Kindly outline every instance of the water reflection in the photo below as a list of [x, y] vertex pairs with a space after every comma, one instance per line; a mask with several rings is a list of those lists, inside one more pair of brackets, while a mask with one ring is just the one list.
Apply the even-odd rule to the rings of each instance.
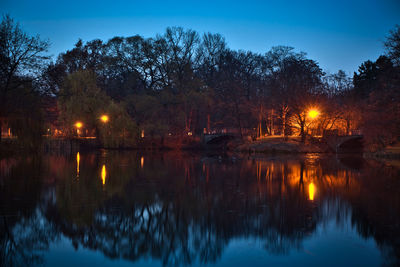
[[315, 191], [315, 187], [314, 183], [311, 182], [309, 185], [309, 200], [313, 201], [314, 199]]
[[[315, 235], [321, 225], [326, 225], [330, 222], [353, 229], [361, 238], [374, 238], [385, 263], [399, 263], [400, 218], [400, 201], [398, 194], [400, 187], [399, 171], [375, 162], [365, 162], [354, 167], [334, 158], [322, 158], [318, 156], [268, 158], [212, 157], [171, 153], [146, 155], [146, 166], [143, 155], [103, 151], [99, 153], [77, 154], [76, 159], [60, 156], [48, 155], [40, 158], [1, 160], [0, 191], [2, 264], [6, 266], [45, 263], [54, 246], [63, 240], [68, 240], [76, 249], [83, 248], [102, 252], [108, 258], [122, 258], [135, 262], [147, 259], [158, 260], [165, 265], [191, 265], [217, 263], [224, 257], [224, 252], [239, 239], [258, 241], [268, 255], [286, 255], [290, 260], [294, 251], [302, 251], [305, 242]], [[353, 259], [348, 259], [349, 263], [362, 259], [355, 256], [362, 248], [352, 247]], [[333, 252], [338, 248], [333, 244], [328, 249]], [[101, 174], [102, 184], [98, 182], [99, 170]], [[79, 179], [70, 179], [79, 173]]]
[[103, 164], [102, 168], [101, 173], [102, 184], [105, 185], [106, 177], [106, 166]]
[[76, 156], [77, 168], [77, 177], [79, 177], [79, 172], [80, 168], [79, 163], [80, 165], [80, 154], [78, 151]]

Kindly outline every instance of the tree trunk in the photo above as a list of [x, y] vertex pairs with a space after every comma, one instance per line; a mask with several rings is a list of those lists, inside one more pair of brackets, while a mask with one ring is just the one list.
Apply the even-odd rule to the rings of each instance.
[[270, 124], [269, 129], [270, 127], [270, 135], [273, 136], [274, 134], [274, 125], [273, 121], [274, 117], [273, 118], [274, 112], [274, 111], [272, 108], [270, 115]]
[[300, 128], [301, 142], [304, 143], [305, 143], [306, 135], [304, 127], [305, 129], [305, 121], [301, 121], [300, 124]]
[[262, 118], [263, 110], [262, 105], [260, 105], [259, 116], [259, 127], [258, 125], [259, 130], [258, 132], [260, 139], [262, 136]]
[[242, 129], [241, 123], [240, 112], [239, 107], [237, 102], [235, 100], [235, 106], [237, 117], [237, 118], [239, 129], [240, 134], [241, 138], [243, 138]]
[[282, 108], [282, 136], [286, 137], [286, 117], [288, 113], [288, 108], [285, 104]]
[[208, 112], [207, 117], [207, 133], [210, 133], [211, 132], [210, 125], [210, 115]]
[[350, 121], [351, 120], [347, 119], [346, 126], [346, 135], [349, 135], [350, 133]]
[[283, 113], [282, 118], [282, 136], [285, 136], [286, 126], [286, 115], [287, 114]]

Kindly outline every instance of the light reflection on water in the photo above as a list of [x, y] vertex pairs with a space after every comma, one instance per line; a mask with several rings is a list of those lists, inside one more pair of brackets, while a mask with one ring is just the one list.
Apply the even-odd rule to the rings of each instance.
[[77, 153], [76, 158], [71, 156], [44, 155], [38, 158], [0, 160], [0, 193], [2, 265], [33, 265], [38, 264], [68, 266], [94, 263], [107, 266], [133, 263], [139, 265], [196, 265], [213, 264], [229, 266], [278, 264], [289, 265], [323, 264], [342, 265], [373, 265], [399, 263], [400, 209], [398, 194], [400, 187], [399, 171], [376, 162], [355, 158], [339, 159], [317, 155], [268, 157], [224, 156], [172, 153], [143, 154], [134, 152], [101, 151], [97, 153]]
[[313, 201], [314, 199], [315, 191], [316, 191], [314, 183], [311, 182], [309, 185], [309, 200]]
[[79, 177], [79, 176], [80, 164], [79, 166], [80, 162], [80, 154], [78, 151], [76, 156], [77, 168], [77, 177]]
[[103, 164], [102, 168], [101, 173], [102, 184], [105, 185], [106, 179], [106, 166]]

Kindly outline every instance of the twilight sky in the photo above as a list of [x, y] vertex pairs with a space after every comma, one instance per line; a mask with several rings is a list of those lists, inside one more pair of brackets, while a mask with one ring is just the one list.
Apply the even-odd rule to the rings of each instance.
[[272, 46], [287, 45], [295, 47], [296, 51], [305, 51], [309, 58], [316, 60], [325, 71], [332, 73], [342, 69], [351, 75], [364, 60], [374, 60], [384, 52], [383, 41], [395, 24], [400, 24], [400, 0], [337, 0], [333, 1], [313, 0], [294, 1], [284, 0], [260, 1], [250, 0], [241, 1], [237, 0], [223, 1], [214, 0], [190, 1], [144, 0], [138, 1], [106, 0], [82, 0], [78, 1], [48, 0], [0, 0], [1, 15], [8, 14], [21, 24], [22, 28], [30, 34], [38, 34], [45, 39], [49, 39], [52, 45], [49, 53], [55, 56], [73, 47], [78, 38], [88, 41], [97, 38], [106, 41], [115, 36], [131, 36], [137, 34], [146, 37], [153, 37], [158, 33], [163, 33], [168, 26], [179, 26], [196, 30], [200, 33], [206, 32], [219, 33], [223, 35], [231, 49], [240, 49], [263, 53], [267, 52]]

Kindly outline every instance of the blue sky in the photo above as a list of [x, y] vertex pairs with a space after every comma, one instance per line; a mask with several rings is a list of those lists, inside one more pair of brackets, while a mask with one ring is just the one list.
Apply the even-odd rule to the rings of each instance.
[[193, 29], [201, 33], [206, 32], [220, 33], [226, 38], [229, 48], [248, 50], [261, 53], [267, 52], [272, 46], [285, 45], [293, 46], [298, 51], [306, 52], [309, 58], [316, 60], [324, 70], [332, 73], [342, 69], [351, 75], [364, 60], [374, 60], [384, 52], [383, 43], [390, 30], [394, 28], [395, 24], [400, 24], [400, 0], [356, 0], [316, 1], [312, 0], [294, 1], [283, 0], [265, 1], [221, 1], [215, 0], [187, 1], [138, 1], [134, 0], [128, 1], [115, 0], [111, 1], [91, 0], [72, 1], [12, 0], [0, 0], [0, 9], [3, 14], [10, 14], [29, 34], [39, 34], [43, 38], [49, 39], [52, 44], [50, 51], [54, 56], [71, 48], [79, 38], [87, 41], [97, 38], [107, 40], [115, 36], [129, 36], [137, 34], [147, 37], [152, 37], [159, 33], [163, 33], [168, 26], [180, 26]]

